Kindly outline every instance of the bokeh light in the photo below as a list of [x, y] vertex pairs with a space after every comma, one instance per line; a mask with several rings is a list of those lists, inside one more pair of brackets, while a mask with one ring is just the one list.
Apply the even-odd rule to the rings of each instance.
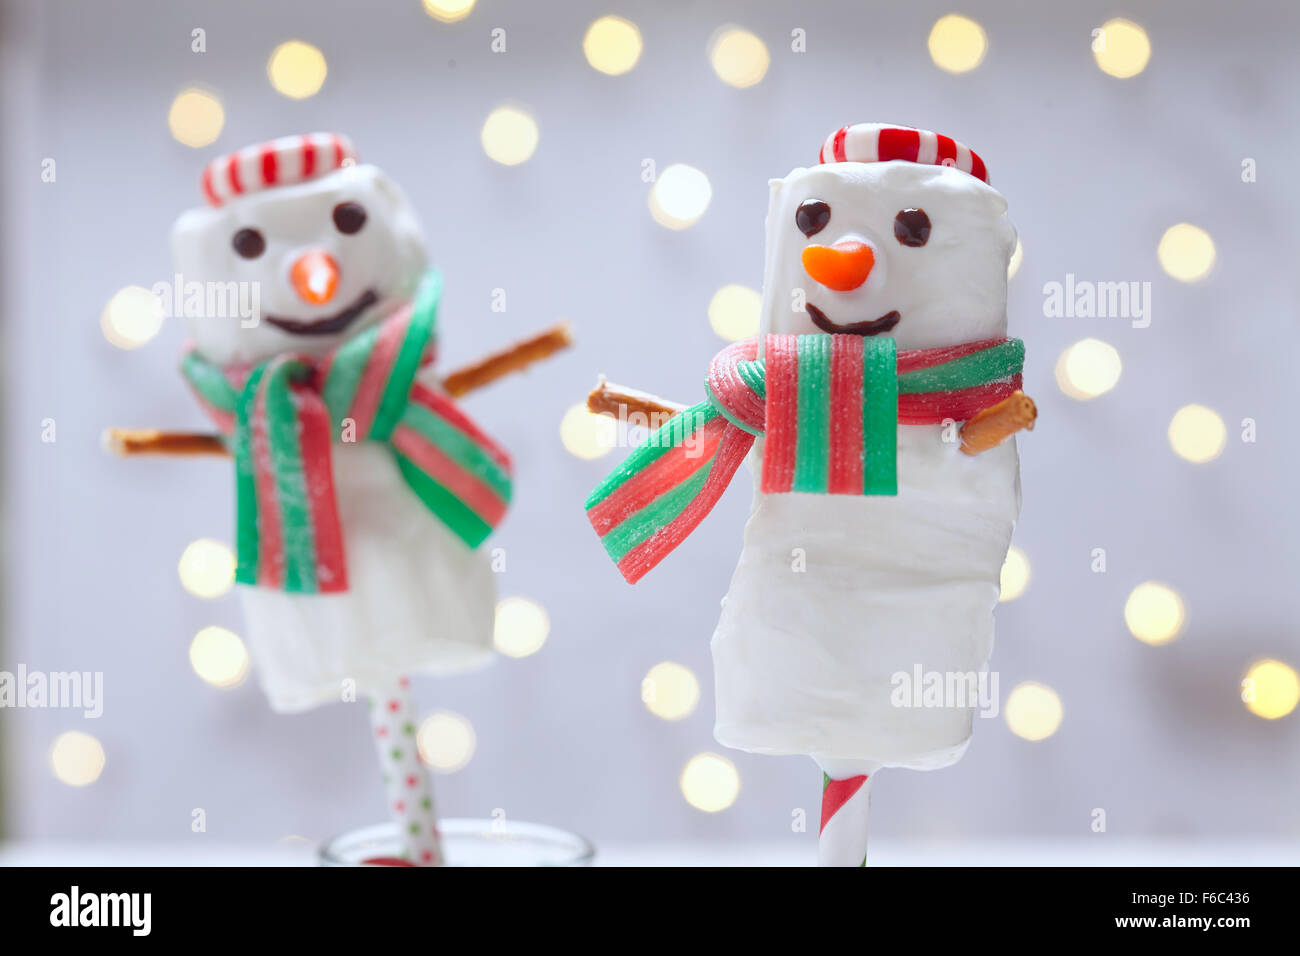
[[1030, 565], [1026, 554], [1019, 548], [1011, 546], [1008, 552], [1001, 571], [999, 601], [1004, 602], [1013, 600], [1022, 595], [1028, 586], [1030, 579]]
[[1276, 659], [1266, 658], [1252, 664], [1244, 675], [1242, 683], [1242, 700], [1250, 712], [1264, 719], [1275, 720], [1292, 713], [1300, 702], [1300, 676], [1294, 668]]
[[1099, 68], [1109, 75], [1119, 78], [1128, 78], [1143, 72], [1151, 56], [1150, 41], [1144, 29], [1134, 22], [1121, 18], [1116, 18], [1106, 22], [1100, 29], [1100, 35], [1093, 39], [1093, 54]]
[[208, 684], [223, 689], [233, 688], [243, 683], [249, 672], [249, 657], [246, 647], [240, 637], [227, 629], [210, 625], [200, 630], [192, 640], [189, 650], [189, 658], [194, 672]]
[[125, 287], [113, 295], [101, 313], [100, 322], [101, 330], [107, 341], [118, 348], [133, 349], [144, 345], [157, 335], [162, 327], [165, 312], [162, 300], [148, 289], [135, 285]]
[[739, 341], [757, 335], [760, 325], [762, 298], [760, 293], [743, 285], [729, 284], [719, 289], [712, 298], [708, 307], [708, 316], [711, 327], [717, 335], [729, 341]]
[[712, 35], [709, 44], [709, 58], [715, 73], [724, 83], [737, 88], [747, 88], [755, 85], [763, 79], [770, 65], [770, 56], [766, 46], [758, 36], [741, 27], [728, 25], [720, 28]]
[[468, 16], [474, 7], [476, 0], [423, 0], [423, 7], [428, 15], [444, 23], [452, 23], [463, 19]]
[[225, 594], [233, 585], [236, 566], [235, 556], [230, 548], [223, 543], [212, 539], [204, 538], [191, 542], [184, 550], [178, 564], [178, 575], [185, 590], [200, 598], [214, 598]]
[[476, 748], [476, 736], [472, 725], [468, 719], [458, 713], [444, 710], [432, 713], [421, 722], [417, 734], [417, 748], [423, 761], [438, 772], [451, 773], [464, 767], [471, 760]]
[[973, 19], [957, 14], [950, 14], [942, 17], [935, 23], [929, 35], [928, 46], [931, 57], [936, 65], [947, 72], [958, 74], [973, 70], [982, 62], [987, 50], [987, 38], [983, 27]]
[[695, 710], [700, 697], [700, 685], [694, 673], [686, 666], [670, 661], [665, 661], [651, 667], [642, 682], [641, 693], [643, 703], [652, 714], [666, 720], [673, 721], [685, 718]]
[[494, 645], [498, 651], [510, 657], [521, 658], [537, 652], [544, 644], [550, 632], [549, 616], [541, 605], [524, 597], [512, 596], [502, 599], [496, 606], [494, 629]]
[[1086, 338], [1067, 348], [1061, 355], [1055, 367], [1055, 377], [1063, 393], [1072, 398], [1083, 401], [1090, 400], [1108, 392], [1118, 383], [1122, 370], [1122, 362], [1118, 351], [1110, 344], [1094, 338]]
[[1204, 463], [1217, 458], [1226, 446], [1227, 430], [1222, 418], [1212, 409], [1196, 404], [1189, 404], [1179, 409], [1171, 419], [1167, 432], [1170, 445], [1179, 456], [1193, 463]]
[[536, 121], [528, 112], [514, 106], [502, 106], [493, 110], [484, 122], [481, 132], [481, 143], [487, 156], [500, 164], [511, 166], [525, 162], [535, 153], [539, 140], [539, 131]]
[[650, 192], [648, 202], [651, 213], [656, 222], [670, 229], [683, 229], [692, 225], [704, 214], [712, 198], [712, 187], [706, 174], [697, 168], [684, 164], [672, 164], [661, 172]]
[[59, 781], [70, 786], [81, 787], [95, 782], [101, 775], [106, 762], [105, 750], [99, 740], [89, 734], [78, 731], [69, 731], [59, 734], [51, 747], [50, 760], [54, 774]]
[[593, 68], [608, 75], [622, 75], [634, 68], [642, 52], [642, 40], [639, 30], [635, 24], [621, 17], [611, 15], [599, 18], [590, 25], [583, 39], [583, 49], [586, 59]]
[[1009, 279], [1015, 276], [1021, 265], [1023, 258], [1023, 250], [1021, 242], [1019, 238], [1017, 238], [1016, 246], [1009, 261], [1007, 274]]
[[201, 148], [209, 145], [217, 139], [224, 125], [224, 110], [219, 100], [211, 93], [195, 88], [188, 88], [179, 93], [173, 101], [168, 114], [168, 122], [172, 137], [182, 144], [194, 148]]
[[277, 46], [268, 60], [267, 73], [273, 88], [280, 93], [292, 99], [303, 99], [315, 95], [321, 88], [327, 76], [327, 63], [322, 51], [313, 45], [297, 40], [291, 40]]
[[1216, 252], [1212, 238], [1203, 228], [1187, 223], [1178, 223], [1166, 230], [1158, 245], [1157, 254], [1162, 267], [1167, 274], [1183, 282], [1197, 281], [1207, 275], [1215, 262]]
[[681, 791], [689, 804], [700, 810], [711, 813], [718, 812], [729, 807], [735, 802], [740, 790], [740, 777], [737, 769], [730, 759], [715, 753], [705, 752], [693, 756], [682, 771], [679, 782]]
[[1037, 741], [1045, 739], [1056, 733], [1063, 719], [1063, 708], [1059, 695], [1052, 688], [1034, 681], [1026, 681], [1015, 686], [1006, 699], [1003, 710], [1008, 727], [1018, 736], [1029, 741]]
[[608, 454], [616, 444], [618, 427], [614, 417], [591, 412], [584, 403], [571, 406], [561, 420], [560, 429], [561, 441], [568, 452], [581, 459], [593, 460]]
[[1173, 588], [1158, 582], [1144, 582], [1132, 590], [1124, 607], [1125, 622], [1133, 636], [1144, 643], [1154, 646], [1164, 645], [1176, 639], [1183, 627], [1185, 619], [1185, 608], [1181, 597]]

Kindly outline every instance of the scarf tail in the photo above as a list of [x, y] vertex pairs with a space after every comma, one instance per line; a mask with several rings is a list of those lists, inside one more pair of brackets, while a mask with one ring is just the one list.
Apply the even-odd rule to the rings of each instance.
[[237, 582], [280, 589], [293, 593], [332, 593], [348, 589], [342, 530], [337, 510], [330, 454], [331, 427], [328, 412], [320, 396], [301, 381], [305, 368], [301, 360], [288, 356], [272, 360], [251, 376], [238, 405], [236, 430], [238, 551]]
[[609, 556], [629, 583], [635, 583], [667, 556], [698, 526], [717, 503], [753, 442], [753, 435], [734, 426], [707, 401], [683, 411], [655, 433], [592, 493], [586, 504], [588, 517]]

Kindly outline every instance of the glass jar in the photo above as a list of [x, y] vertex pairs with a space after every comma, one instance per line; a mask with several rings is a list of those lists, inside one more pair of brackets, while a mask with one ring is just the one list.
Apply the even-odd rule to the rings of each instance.
[[[579, 835], [548, 825], [502, 820], [470, 819], [443, 819], [439, 825], [446, 865], [476, 867], [509, 866], [522, 867], [545, 866], [586, 866], [593, 860], [595, 850], [591, 843]], [[342, 834], [326, 842], [318, 851], [318, 863], [323, 866], [374, 866], [395, 865], [401, 849], [397, 828], [392, 822], [362, 828]]]

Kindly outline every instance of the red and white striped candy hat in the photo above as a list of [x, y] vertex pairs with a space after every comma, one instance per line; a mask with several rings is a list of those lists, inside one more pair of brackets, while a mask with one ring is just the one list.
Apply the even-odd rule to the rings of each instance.
[[210, 205], [219, 206], [236, 196], [257, 192], [274, 186], [296, 184], [326, 175], [358, 160], [355, 148], [348, 138], [339, 134], [321, 132], [281, 138], [250, 146], [211, 161], [202, 173], [202, 191]]
[[819, 163], [848, 162], [868, 163], [881, 161], [900, 160], [924, 164], [952, 166], [988, 183], [987, 169], [982, 159], [970, 148], [948, 137], [930, 131], [885, 124], [856, 124], [838, 129], [825, 140], [819, 155]]

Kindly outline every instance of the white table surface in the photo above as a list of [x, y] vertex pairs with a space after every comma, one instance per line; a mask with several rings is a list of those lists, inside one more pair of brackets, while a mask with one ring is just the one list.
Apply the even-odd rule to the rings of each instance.
[[[1300, 842], [1293, 838], [1257, 839], [1188, 843], [1126, 841], [1102, 835], [1084, 842], [1019, 841], [947, 843], [908, 843], [880, 841], [870, 847], [870, 865], [972, 866], [977, 865], [1020, 866], [1098, 865], [1141, 866], [1300, 866]], [[0, 843], [0, 866], [224, 866], [235, 865], [282, 866], [313, 865], [316, 847], [308, 843], [272, 844], [154, 844], [47, 842]], [[597, 848], [597, 866], [800, 866], [815, 863], [815, 842], [811, 836], [801, 843], [730, 845], [699, 843], [657, 844], [613, 843]]]

